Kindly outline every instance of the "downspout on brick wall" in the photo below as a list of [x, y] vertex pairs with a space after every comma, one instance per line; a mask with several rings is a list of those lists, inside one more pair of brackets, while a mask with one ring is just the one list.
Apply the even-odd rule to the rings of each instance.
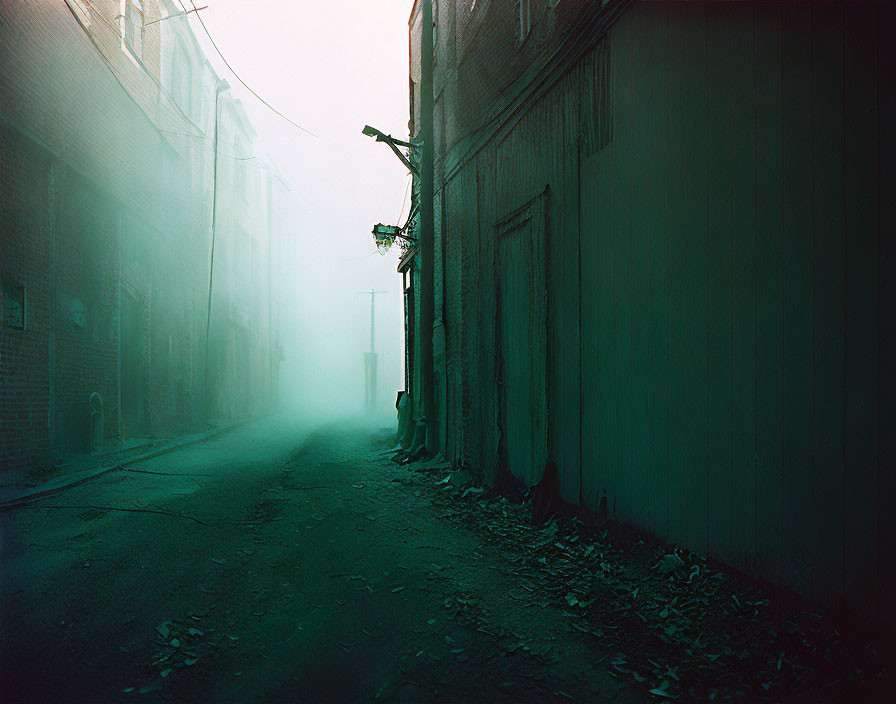
[[433, 126], [434, 101], [433, 90], [433, 33], [432, 0], [422, 0], [421, 83], [421, 132], [423, 140], [421, 171], [420, 228], [421, 260], [420, 280], [421, 292], [421, 373], [424, 421], [426, 428], [426, 454], [434, 454], [438, 449], [438, 425], [435, 410], [433, 360], [434, 284], [433, 260], [434, 256], [434, 159]]

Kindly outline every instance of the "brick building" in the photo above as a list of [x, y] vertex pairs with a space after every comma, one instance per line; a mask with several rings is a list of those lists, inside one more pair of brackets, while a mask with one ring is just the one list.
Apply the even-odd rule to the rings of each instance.
[[[212, 416], [240, 417], [269, 407], [274, 397], [276, 296], [272, 289], [268, 261], [274, 247], [270, 193], [281, 186], [272, 168], [252, 154], [254, 132], [240, 103], [223, 92], [219, 98], [218, 231], [225, 264], [215, 264], [216, 297], [212, 304], [211, 349], [225, 345], [231, 351], [217, 355], [210, 384], [228, 383], [213, 407], [204, 404], [206, 335], [211, 239], [216, 91], [219, 80], [183, 17], [172, 17], [181, 9], [171, 0], [69, 0], [4, 3], [0, 9], [0, 258], [5, 312], [0, 335], [0, 463], [10, 467], [65, 451], [85, 451], [103, 438], [91, 438], [90, 410], [102, 406], [104, 439], [164, 433], [197, 426]], [[246, 360], [237, 358], [229, 327], [235, 324], [251, 342]], [[238, 276], [246, 276], [254, 294], [236, 305], [230, 300]], [[236, 261], [248, 262], [249, 272], [232, 272]]]
[[[435, 56], [432, 86], [421, 85], [421, 5], [417, 0], [410, 19], [411, 135], [421, 134], [420, 90], [434, 91], [434, 327], [424, 332], [415, 313], [413, 350], [432, 345], [435, 379], [426, 380], [415, 366], [410, 386], [434, 384], [439, 448], [447, 458], [492, 480], [507, 471], [529, 486], [539, 480], [548, 457], [557, 461], [563, 496], [668, 541], [709, 555], [750, 574], [831, 603], [841, 599], [858, 612], [894, 619], [896, 526], [887, 507], [896, 497], [893, 475], [893, 272], [892, 137], [884, 127], [896, 119], [893, 91], [892, 8], [886, 3], [700, 3], [432, 0]], [[413, 304], [419, 305], [419, 252], [402, 266], [411, 273]]]

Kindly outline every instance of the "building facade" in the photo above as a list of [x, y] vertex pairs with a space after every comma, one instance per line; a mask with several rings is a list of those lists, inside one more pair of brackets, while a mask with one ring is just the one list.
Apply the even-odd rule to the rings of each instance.
[[896, 522], [886, 507], [895, 499], [894, 436], [893, 181], [887, 169], [894, 152], [893, 48], [883, 29], [895, 19], [888, 3], [697, 3], [432, 0], [435, 62], [432, 86], [420, 85], [420, 0], [410, 19], [411, 135], [420, 133], [420, 90], [434, 91], [434, 330], [417, 332], [416, 346], [432, 344], [440, 451], [492, 482], [505, 471], [530, 486], [539, 480], [547, 459], [557, 460], [564, 499], [596, 510], [604, 502], [611, 517], [665, 540], [700, 552], [752, 575], [831, 604], [841, 599], [858, 613], [894, 619]]
[[[171, 433], [197, 427], [216, 417], [241, 417], [271, 406], [275, 301], [267, 274], [271, 251], [273, 170], [252, 154], [254, 132], [240, 104], [223, 91], [215, 101], [219, 80], [175, 3], [168, 0], [68, 0], [64, 2], [11, 2], [0, 7], [0, 208], [0, 245], [5, 315], [0, 334], [0, 464], [14, 467], [63, 452], [95, 449], [111, 439]], [[208, 314], [215, 170], [214, 143], [217, 114], [219, 133], [217, 233], [222, 243], [224, 264], [215, 263], [211, 321]], [[237, 249], [253, 294], [237, 299], [234, 269]], [[228, 353], [215, 352], [211, 383], [206, 381], [206, 328], [210, 349], [226, 348]], [[246, 359], [235, 355], [234, 329], [242, 329]], [[102, 409], [102, 430], [95, 420]]]

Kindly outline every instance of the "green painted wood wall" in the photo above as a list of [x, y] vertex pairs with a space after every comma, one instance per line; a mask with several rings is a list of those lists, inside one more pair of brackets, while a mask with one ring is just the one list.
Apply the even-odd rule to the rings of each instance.
[[893, 68], [882, 5], [855, 3], [753, 4], [642, 4], [627, 12], [607, 40], [613, 59], [615, 137], [609, 145], [581, 160], [583, 344], [582, 499], [592, 506], [605, 491], [617, 516], [665, 540], [698, 550], [744, 571], [829, 602], [843, 596], [862, 612], [877, 603], [891, 614], [894, 581], [892, 465], [883, 460], [892, 433], [889, 388], [893, 307], [885, 291], [891, 286], [893, 219], [880, 207], [893, 197], [880, 174], [893, 163], [882, 136], [894, 115], [884, 74]]
[[[611, 513], [622, 521], [819, 600], [834, 602], [842, 597], [859, 612], [896, 615], [896, 528], [893, 435], [893, 327], [894, 142], [885, 126], [896, 123], [892, 42], [884, 28], [895, 24], [888, 3], [639, 3], [627, 10], [606, 39], [445, 183], [445, 311], [449, 364], [448, 444], [455, 459], [488, 475], [497, 455], [495, 369], [495, 224], [547, 188], [547, 359], [548, 453], [558, 461], [564, 498], [593, 507], [606, 495]], [[595, 110], [595, 77], [609, 84], [609, 97]]]

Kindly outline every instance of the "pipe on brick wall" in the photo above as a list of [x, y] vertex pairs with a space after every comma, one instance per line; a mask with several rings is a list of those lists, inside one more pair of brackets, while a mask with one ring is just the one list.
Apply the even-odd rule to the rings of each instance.
[[433, 31], [432, 0], [422, 0], [421, 85], [421, 130], [423, 141], [421, 168], [420, 230], [421, 262], [420, 276], [421, 294], [421, 370], [423, 410], [426, 429], [426, 448], [429, 455], [438, 451], [437, 422], [435, 411], [433, 353], [434, 287], [434, 214], [433, 210], [434, 188], [434, 159], [433, 126], [434, 101], [433, 90]]

